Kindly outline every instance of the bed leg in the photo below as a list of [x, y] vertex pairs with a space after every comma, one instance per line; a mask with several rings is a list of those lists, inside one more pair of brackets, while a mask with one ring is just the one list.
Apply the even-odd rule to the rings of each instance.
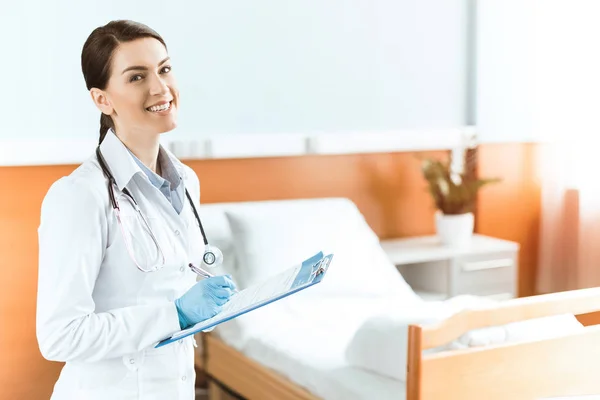
[[232, 395], [224, 389], [217, 383], [213, 380], [210, 380], [208, 387], [208, 400], [238, 400], [239, 398]]
[[407, 380], [406, 395], [407, 400], [421, 400], [421, 389], [422, 385], [421, 378], [421, 361], [422, 347], [421, 343], [422, 335], [422, 331], [421, 326], [411, 325], [409, 326], [408, 339]]
[[213, 381], [209, 381], [208, 390], [208, 400], [223, 400], [223, 396], [224, 392], [220, 387], [220, 386]]

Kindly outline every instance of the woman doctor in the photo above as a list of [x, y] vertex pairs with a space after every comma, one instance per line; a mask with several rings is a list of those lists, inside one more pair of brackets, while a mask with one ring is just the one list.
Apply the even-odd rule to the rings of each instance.
[[199, 181], [195, 173], [158, 144], [160, 134], [175, 129], [179, 102], [179, 94], [165, 43], [157, 33], [145, 25], [130, 21], [113, 21], [94, 30], [83, 46], [81, 61], [85, 81], [94, 103], [101, 112], [100, 145], [96, 152], [72, 173], [52, 184], [43, 202], [39, 230], [39, 275], [37, 306], [37, 336], [41, 352], [46, 359], [65, 362], [51, 399], [161, 399], [194, 399], [194, 336], [156, 349], [155, 344], [176, 332], [216, 314], [236, 288], [229, 276], [218, 276], [198, 281], [188, 264], [201, 265], [205, 246], [191, 203], [200, 197]]

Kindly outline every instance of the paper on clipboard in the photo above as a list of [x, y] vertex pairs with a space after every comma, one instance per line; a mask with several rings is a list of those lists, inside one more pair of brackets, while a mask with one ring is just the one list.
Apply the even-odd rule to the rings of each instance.
[[160, 347], [219, 324], [283, 298], [320, 282], [329, 267], [333, 254], [325, 256], [320, 252], [299, 264], [271, 277], [260, 283], [249, 287], [233, 295], [218, 314], [191, 327], [176, 333], [169, 338], [158, 343], [155, 347]]

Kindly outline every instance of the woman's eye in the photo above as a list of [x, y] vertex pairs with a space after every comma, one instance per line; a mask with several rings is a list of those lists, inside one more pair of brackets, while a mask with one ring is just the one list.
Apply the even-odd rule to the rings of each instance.
[[165, 66], [161, 69], [161, 73], [169, 73], [171, 71], [172, 67], [170, 66]]
[[138, 74], [131, 76], [129, 81], [132, 82], [137, 81], [142, 79], [142, 75]]

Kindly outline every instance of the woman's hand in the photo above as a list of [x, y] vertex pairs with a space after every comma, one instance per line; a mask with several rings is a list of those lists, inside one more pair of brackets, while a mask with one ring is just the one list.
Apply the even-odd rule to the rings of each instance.
[[236, 287], [230, 275], [222, 275], [204, 279], [198, 282], [182, 296], [174, 301], [177, 309], [181, 330], [185, 328], [212, 317], [217, 314], [235, 291]]

